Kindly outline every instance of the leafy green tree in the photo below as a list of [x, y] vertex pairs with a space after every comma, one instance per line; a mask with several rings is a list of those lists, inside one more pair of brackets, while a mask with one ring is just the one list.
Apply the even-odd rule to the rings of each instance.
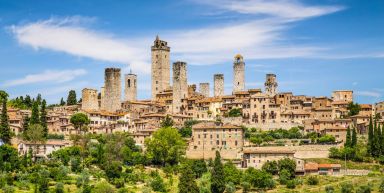
[[58, 182], [55, 187], [55, 193], [64, 193], [64, 184], [60, 182]]
[[92, 191], [94, 193], [114, 193], [115, 191], [114, 187], [107, 183], [108, 182], [103, 181], [98, 183], [97, 183]]
[[287, 188], [291, 189], [295, 189], [296, 188], [296, 184], [294, 180], [288, 180], [286, 183]]
[[291, 175], [289, 171], [290, 170], [284, 169], [282, 169], [279, 173], [279, 180], [280, 184], [287, 184], [287, 182], [291, 180]]
[[19, 161], [17, 149], [7, 144], [0, 146], [0, 171], [3, 171], [8, 172], [13, 171], [19, 168]]
[[262, 166], [262, 170], [263, 170], [273, 175], [277, 175], [279, 171], [278, 164], [276, 161], [269, 161], [271, 162], [267, 162]]
[[37, 102], [33, 102], [32, 110], [31, 115], [30, 121], [30, 125], [34, 124], [38, 124], [40, 123], [39, 112], [39, 107]]
[[45, 143], [46, 140], [44, 136], [44, 131], [43, 127], [39, 124], [31, 124], [28, 129], [24, 134], [23, 138], [28, 141], [31, 142], [34, 148], [33, 155], [34, 155], [33, 158], [38, 152], [39, 144], [41, 143]]
[[190, 165], [186, 165], [182, 168], [181, 173], [181, 174], [179, 178], [179, 182], [178, 187], [179, 193], [198, 193], [199, 191], [199, 189], [197, 185], [195, 180], [195, 176], [192, 170], [191, 169]]
[[336, 140], [334, 136], [326, 134], [327, 135], [324, 135], [318, 139], [318, 142], [321, 143], [332, 143], [336, 141], [334, 140]]
[[151, 174], [153, 178], [152, 179], [150, 183], [151, 188], [155, 191], [160, 192], [166, 192], [166, 188], [162, 177], [161, 177], [157, 171]]
[[122, 173], [122, 167], [120, 162], [116, 161], [112, 161], [111, 163], [108, 163], [105, 169], [106, 176], [107, 176], [109, 180], [111, 180], [115, 178], [120, 178]]
[[69, 105], [76, 105], [77, 103], [76, 91], [72, 90], [70, 90], [68, 95], [66, 104]]
[[173, 165], [178, 164], [181, 158], [185, 153], [185, 143], [183, 139], [179, 133], [178, 133], [177, 129], [169, 127], [164, 127], [166, 128], [161, 128], [154, 132], [151, 138], [148, 138], [145, 142], [145, 146], [147, 147], [146, 152], [148, 157], [152, 162], [154, 164], [160, 164], [164, 167], [166, 163]]
[[352, 193], [354, 189], [352, 184], [349, 182], [345, 182], [341, 184], [341, 193]]
[[232, 109], [228, 112], [228, 116], [231, 117], [238, 117], [242, 116], [242, 110], [238, 108], [234, 108]]
[[351, 146], [352, 147], [356, 147], [357, 143], [357, 134], [356, 127], [353, 127], [352, 133]]
[[356, 191], [356, 193], [371, 193], [372, 190], [371, 185], [361, 185], [363, 186], [359, 186], [359, 187]]
[[208, 171], [207, 166], [204, 160], [200, 159], [202, 160], [193, 160], [190, 167], [191, 167], [194, 174], [196, 178], [200, 178], [204, 173]]
[[192, 135], [192, 128], [190, 127], [182, 127], [179, 131], [180, 135], [183, 137], [191, 137]]
[[381, 153], [380, 146], [381, 148], [380, 142], [379, 129], [380, 129], [378, 125], [375, 120], [374, 132], [373, 133], [374, 135], [373, 136], [371, 149], [371, 153], [373, 157], [379, 157]]
[[358, 115], [361, 109], [360, 105], [357, 103], [350, 102], [347, 107], [347, 109], [349, 112], [348, 111], [348, 116], [351, 116]]
[[200, 180], [199, 183], [199, 192], [202, 193], [211, 193], [211, 174], [212, 173], [208, 172], [204, 174], [203, 175]]
[[233, 182], [230, 182], [226, 184], [225, 192], [228, 193], [235, 193], [236, 192], [236, 188]]
[[241, 186], [243, 191], [241, 192], [246, 193], [250, 190], [251, 187], [251, 184], [249, 182], [245, 181], [243, 181], [242, 183], [241, 181]]
[[216, 150], [216, 155], [211, 172], [211, 192], [214, 193], [223, 193], [225, 189], [225, 180], [223, 164], [222, 165], [220, 153], [217, 151]]
[[27, 116], [26, 115], [23, 119], [23, 124], [22, 129], [23, 127], [23, 132], [26, 132], [28, 130], [29, 126], [30, 118]]
[[254, 136], [250, 137], [250, 142], [251, 142], [259, 146], [263, 143], [263, 139], [259, 136]]
[[352, 147], [351, 130], [349, 126], [348, 126], [347, 130], [346, 139], [344, 146], [347, 147]]
[[257, 170], [253, 168], [249, 168], [243, 173], [242, 183], [247, 182], [253, 186], [254, 187], [262, 189], [271, 189], [275, 187], [275, 182], [272, 175], [262, 170]]
[[0, 138], [3, 142], [4, 143], [9, 144], [11, 143], [12, 133], [10, 129], [9, 120], [9, 118], [7, 112], [7, 97], [6, 99], [7, 94], [5, 92], [1, 92], [2, 108], [1, 114], [0, 117]]
[[242, 172], [238, 169], [237, 168], [231, 161], [229, 161], [224, 164], [224, 172], [225, 180], [226, 184], [231, 183], [236, 184], [234, 185], [239, 185], [241, 180]]
[[90, 121], [87, 115], [83, 113], [76, 113], [71, 116], [70, 121], [74, 126], [81, 134], [82, 131], [83, 133], [86, 128], [85, 126], [87, 126], [90, 122]]
[[162, 120], [160, 126], [161, 124], [161, 128], [172, 127], [174, 123], [173, 119], [168, 115], [166, 115], [166, 117]]
[[44, 137], [47, 138], [48, 134], [47, 118], [46, 103], [46, 102], [44, 99], [41, 103], [41, 107], [40, 120], [41, 126], [42, 126], [44, 130], [43, 134], [44, 132]]
[[283, 158], [285, 159], [282, 159], [278, 161], [279, 173], [283, 172], [281, 171], [283, 170], [287, 170], [289, 173], [289, 179], [293, 179], [295, 177], [296, 163], [294, 160], [287, 158]]
[[315, 176], [310, 176], [307, 180], [307, 184], [310, 185], [318, 185], [319, 183], [319, 179]]

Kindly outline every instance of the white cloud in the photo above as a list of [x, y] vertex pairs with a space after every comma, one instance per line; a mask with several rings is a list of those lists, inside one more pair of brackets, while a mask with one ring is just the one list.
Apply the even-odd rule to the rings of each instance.
[[365, 96], [378, 98], [382, 96], [381, 93], [373, 91], [357, 91], [356, 94], [360, 96]]
[[38, 83], [44, 82], [48, 82], [61, 83], [70, 81], [74, 79], [79, 76], [85, 75], [87, 73], [86, 70], [82, 69], [76, 69], [74, 70], [60, 70], [62, 71], [56, 70], [47, 70], [41, 73], [35, 74], [29, 74], [22, 78], [8, 81], [4, 83], [3, 87], [9, 87], [22, 85]]
[[345, 8], [341, 6], [308, 6], [303, 4], [296, 0], [196, 0], [195, 2], [206, 4], [216, 7], [223, 10], [237, 12], [243, 14], [257, 14], [266, 15], [295, 20], [302, 19], [324, 15], [339, 11]]
[[[137, 46], [137, 42], [130, 41], [126, 39], [115, 38], [114, 36], [91, 30], [80, 26], [86, 21], [93, 20], [77, 16], [75, 17], [69, 17], [60, 19], [54, 18], [18, 26], [11, 26], [11, 31], [15, 36], [19, 43], [31, 46], [36, 49], [48, 49], [63, 52], [77, 56], [90, 58], [103, 61], [111, 62], [115, 62], [123, 64], [129, 64], [132, 69], [136, 71], [145, 72], [149, 72], [149, 67], [146, 51]], [[140, 40], [141, 42], [145, 42], [145, 40]]]

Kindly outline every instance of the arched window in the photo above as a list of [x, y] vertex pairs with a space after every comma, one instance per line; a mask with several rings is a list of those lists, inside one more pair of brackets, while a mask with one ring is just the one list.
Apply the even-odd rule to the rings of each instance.
[[128, 87], [131, 87], [131, 83], [129, 78], [128, 81]]

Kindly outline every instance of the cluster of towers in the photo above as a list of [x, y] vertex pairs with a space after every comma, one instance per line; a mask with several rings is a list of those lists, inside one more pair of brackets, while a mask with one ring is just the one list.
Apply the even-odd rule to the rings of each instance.
[[[156, 95], [166, 90], [172, 89], [173, 97], [172, 112], [176, 113], [182, 111], [182, 99], [188, 98], [187, 63], [180, 61], [174, 62], [172, 68], [173, 76], [172, 87], [170, 84], [170, 48], [166, 41], [160, 40], [158, 36], [157, 36], [151, 49], [151, 58], [152, 62], [151, 69], [151, 90], [152, 100], [156, 100]], [[99, 95], [96, 89], [85, 88], [82, 92], [82, 108], [85, 110], [104, 110], [110, 112], [115, 112], [121, 108], [121, 86], [121, 70], [118, 68], [105, 68], [105, 76], [104, 87], [102, 87]], [[243, 57], [239, 53], [234, 57], [233, 70], [233, 92], [244, 91], [245, 89], [245, 65]], [[135, 101], [137, 96], [137, 75], [131, 72], [124, 75], [124, 101]], [[214, 84], [213, 93], [214, 97], [224, 96], [224, 74], [214, 74]], [[265, 85], [266, 94], [275, 95], [277, 86], [276, 75], [272, 74], [267, 74]], [[199, 92], [206, 97], [210, 97], [210, 84], [206, 82], [199, 84]]]

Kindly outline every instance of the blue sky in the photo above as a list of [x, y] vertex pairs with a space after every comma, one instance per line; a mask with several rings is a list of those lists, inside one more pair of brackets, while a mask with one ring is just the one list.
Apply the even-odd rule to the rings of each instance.
[[150, 47], [157, 34], [171, 46], [171, 62], [179, 60], [188, 62], [188, 83], [210, 82], [212, 87], [214, 73], [225, 73], [226, 94], [231, 93], [233, 56], [238, 53], [243, 54], [246, 65], [246, 88], [262, 88], [266, 73], [276, 73], [279, 81], [279, 92], [292, 91], [295, 95], [304, 94], [312, 96], [330, 96], [332, 90], [343, 89], [353, 89], [358, 103], [374, 103], [384, 99], [384, 86], [382, 78], [384, 67], [384, 1], [380, 0], [361, 1], [357, 0], [217, 0], [116, 1], [57, 0], [43, 1], [24, 1], [0, 0], [0, 89], [5, 90], [13, 97], [28, 94], [34, 96], [40, 93], [51, 103], [57, 103], [61, 97], [65, 98], [70, 89], [75, 89], [79, 96], [83, 87], [99, 89], [103, 84], [105, 67], [121, 67], [126, 74], [131, 69], [138, 74], [139, 88], [138, 94], [141, 99], [150, 98]]

